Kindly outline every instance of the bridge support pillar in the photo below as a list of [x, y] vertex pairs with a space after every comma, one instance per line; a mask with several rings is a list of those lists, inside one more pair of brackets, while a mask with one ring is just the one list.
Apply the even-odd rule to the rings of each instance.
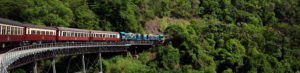
[[102, 64], [102, 60], [101, 51], [99, 54], [99, 64], [100, 68], [99, 73], [103, 73]]
[[53, 58], [52, 61], [52, 65], [53, 73], [56, 73], [56, 69], [55, 62], [55, 58]]
[[82, 63], [83, 69], [83, 73], [86, 73], [85, 63], [84, 54], [82, 54]]
[[37, 73], [37, 61], [34, 61], [33, 72], [33, 73]]

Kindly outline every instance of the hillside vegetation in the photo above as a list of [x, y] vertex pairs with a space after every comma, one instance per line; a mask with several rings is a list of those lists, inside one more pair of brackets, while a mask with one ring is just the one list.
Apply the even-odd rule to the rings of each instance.
[[[157, 48], [157, 50], [152, 49], [139, 54], [139, 59], [133, 58], [129, 52], [126, 57], [118, 56], [104, 60], [105, 72], [109, 72], [118, 73], [122, 72], [129, 73], [217, 73], [289, 73], [300, 72], [300, 0], [0, 0], [0, 17], [6, 18], [19, 21], [30, 24], [49, 26], [55, 26], [72, 27], [86, 29], [133, 32], [138, 33], [146, 33], [157, 32], [167, 34], [169, 39], [164, 45]], [[91, 71], [98, 71], [97, 66], [88, 68]], [[149, 29], [145, 26], [157, 26]]]

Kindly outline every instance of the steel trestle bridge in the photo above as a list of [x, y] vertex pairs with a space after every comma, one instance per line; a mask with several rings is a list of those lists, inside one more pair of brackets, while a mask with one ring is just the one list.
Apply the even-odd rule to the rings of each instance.
[[[125, 52], [131, 46], [143, 46], [141, 45], [150, 46], [154, 46], [160, 43], [161, 42], [155, 41], [120, 41], [118, 42], [74, 42], [54, 43], [47, 43], [31, 45], [18, 47], [1, 54], [0, 55], [0, 73], [8, 73], [8, 70], [15, 68], [34, 62], [35, 64], [34, 68], [34, 73], [37, 73], [36, 66], [36, 61], [44, 59], [51, 58], [59, 56], [65, 56], [82, 54], [95, 53], [99, 53], [99, 58], [101, 62], [101, 52]], [[55, 68], [55, 63], [54, 58], [52, 62], [53, 68], [53, 72], [56, 73]], [[82, 55], [83, 59], [83, 72], [85, 73], [84, 60], [84, 55]], [[102, 73], [102, 66], [100, 66], [100, 70]]]

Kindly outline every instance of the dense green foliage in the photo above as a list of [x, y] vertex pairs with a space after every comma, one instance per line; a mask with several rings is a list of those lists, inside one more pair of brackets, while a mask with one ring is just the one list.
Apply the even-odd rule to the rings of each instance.
[[[299, 0], [0, 0], [0, 17], [8, 18], [26, 23], [38, 25], [74, 27], [88, 29], [103, 30], [120, 31], [144, 33], [145, 23], [154, 20], [159, 20], [159, 31], [167, 35], [169, 39], [165, 42], [164, 46], [157, 48], [157, 51], [146, 52], [139, 54], [138, 60], [129, 54], [125, 57], [118, 56], [110, 59], [104, 60], [105, 72], [127, 72], [131, 73], [133, 72], [144, 73], [142, 72], [169, 73], [179, 72], [188, 73], [214, 73], [219, 72], [230, 73], [234, 72], [239, 73], [291, 73], [300, 71], [300, 7]], [[92, 71], [99, 71], [94, 69], [89, 69]]]

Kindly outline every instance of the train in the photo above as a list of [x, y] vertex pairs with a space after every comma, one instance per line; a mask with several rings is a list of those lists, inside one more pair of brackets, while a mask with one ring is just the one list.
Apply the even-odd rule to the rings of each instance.
[[91, 30], [79, 29], [75, 28], [59, 27], [51, 27], [34, 25], [28, 24], [24, 24], [20, 22], [7, 19], [3, 18], [0, 18], [0, 46], [1, 44], [3, 49], [8, 44], [15, 44], [26, 45], [35, 43], [52, 42], [87, 42], [91, 41], [104, 42], [108, 42], [129, 41], [156, 41], [160, 42], [164, 41], [164, 35], [162, 34], [156, 34], [158, 35], [150, 34], [142, 34], [134, 33], [128, 32], [130, 33], [122, 32], [105, 31]]

